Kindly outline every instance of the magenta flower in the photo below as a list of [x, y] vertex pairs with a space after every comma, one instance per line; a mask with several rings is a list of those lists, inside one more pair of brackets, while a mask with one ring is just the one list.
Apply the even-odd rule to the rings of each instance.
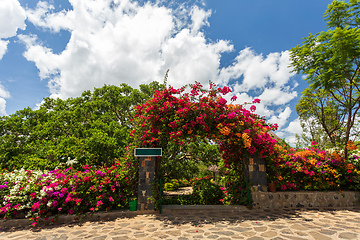
[[228, 116], [228, 119], [232, 119], [236, 118], [237, 114], [234, 112], [233, 111], [232, 113], [228, 114], [227, 118]]
[[99, 201], [98, 201], [96, 206], [98, 207], [104, 204], [103, 203], [100, 199]]
[[231, 99], [231, 101], [236, 101], [237, 100], [237, 96], [233, 96]]
[[261, 100], [256, 98], [256, 99], [253, 100], [254, 105], [256, 103], [260, 103]]
[[250, 108], [250, 109], [253, 113], [256, 109], [256, 106], [254, 105], [253, 104]]
[[223, 98], [222, 97], [219, 101], [220, 106], [221, 105], [225, 105], [227, 102], [228, 101]]
[[70, 215], [74, 214], [74, 210], [73, 209], [69, 209], [71, 210], [68, 210], [68, 212]]
[[32, 210], [34, 211], [40, 207], [41, 205], [41, 203], [39, 202], [37, 202], [32, 205]]

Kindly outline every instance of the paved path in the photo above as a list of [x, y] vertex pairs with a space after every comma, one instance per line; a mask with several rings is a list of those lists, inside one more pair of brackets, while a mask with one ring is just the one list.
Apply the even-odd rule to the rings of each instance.
[[162, 214], [159, 213], [121, 217], [108, 221], [97, 221], [93, 222], [56, 224], [55, 226], [42, 226], [34, 228], [29, 227], [13, 228], [3, 228], [0, 232], [0, 239], [90, 239], [94, 240], [147, 239], [260, 239], [317, 239], [321, 240], [332, 239], [360, 239], [360, 208], [355, 208], [343, 210], [300, 210], [278, 211], [248, 210], [244, 208], [232, 208], [225, 205], [220, 208], [198, 209], [164, 209]]

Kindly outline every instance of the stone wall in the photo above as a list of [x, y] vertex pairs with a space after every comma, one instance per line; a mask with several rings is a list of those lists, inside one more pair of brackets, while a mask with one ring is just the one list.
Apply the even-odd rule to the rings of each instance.
[[257, 209], [273, 209], [296, 208], [321, 208], [344, 207], [348, 207], [359, 206], [360, 192], [350, 191], [345, 191], [341, 192], [335, 191], [324, 192], [314, 191], [296, 191], [292, 192], [278, 192], [274, 193], [268, 192], [252, 192], [253, 207]]
[[255, 156], [251, 157], [242, 159], [244, 160], [244, 170], [245, 176], [254, 188], [256, 188], [256, 191], [261, 191], [265, 192], [267, 191], [267, 187], [266, 170], [265, 159], [257, 157], [258, 156]]
[[152, 190], [151, 192], [152, 185], [155, 181], [155, 163], [156, 157], [140, 157], [139, 160], [139, 174], [138, 195], [138, 201], [137, 210], [140, 211], [150, 210], [154, 210], [154, 203], [149, 200], [153, 195], [152, 194]]

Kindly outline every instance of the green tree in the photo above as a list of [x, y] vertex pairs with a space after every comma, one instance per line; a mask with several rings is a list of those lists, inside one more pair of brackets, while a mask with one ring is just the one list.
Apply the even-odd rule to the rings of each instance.
[[124, 84], [117, 86], [110, 86], [106, 85], [101, 88], [96, 88], [92, 91], [86, 91], [79, 97], [63, 100], [59, 99], [45, 98], [39, 109], [35, 110], [28, 108], [18, 111], [13, 115], [2, 117], [0, 123], [0, 168], [6, 168], [10, 170], [21, 167], [28, 168], [52, 169], [58, 165], [70, 159], [77, 159], [79, 166], [86, 164], [93, 165], [109, 165], [124, 154], [125, 148], [131, 141], [129, 134], [133, 127], [131, 120], [134, 115], [133, 107], [142, 104], [153, 96], [153, 89], [160, 90], [164, 86], [156, 82], [146, 85], [141, 85], [139, 90]]
[[304, 90], [298, 104], [296, 106], [296, 110], [299, 116], [300, 121], [304, 133], [300, 137], [298, 143], [303, 146], [310, 146], [313, 141], [317, 142], [320, 148], [327, 148], [336, 147], [338, 143], [344, 144], [343, 140], [345, 133], [344, 128], [345, 124], [344, 121], [346, 114], [343, 109], [339, 108], [336, 102], [329, 93], [320, 88], [315, 89], [310, 86]]
[[[327, 10], [324, 15], [328, 29], [326, 32], [321, 32], [314, 35], [310, 33], [301, 46], [299, 45], [290, 50], [290, 56], [292, 61], [291, 65], [296, 73], [302, 73], [306, 74], [306, 80], [311, 84], [310, 89], [323, 89], [326, 94], [329, 94], [337, 105], [337, 109], [346, 113], [344, 142], [349, 141], [352, 129], [356, 123], [359, 109], [360, 109], [360, 82], [359, 78], [360, 60], [360, 31], [359, 26], [360, 20], [359, 16], [360, 0], [353, 0], [348, 3], [341, 1], [334, 1], [329, 5]], [[347, 150], [344, 146], [345, 157], [347, 158]]]

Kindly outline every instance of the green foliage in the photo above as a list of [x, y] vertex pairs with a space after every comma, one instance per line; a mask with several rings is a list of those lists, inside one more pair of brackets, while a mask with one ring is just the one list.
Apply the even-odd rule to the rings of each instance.
[[298, 104], [295, 106], [300, 119], [303, 133], [298, 140], [298, 145], [306, 147], [311, 146], [311, 142], [317, 142], [319, 147], [322, 149], [335, 147], [339, 145], [344, 145], [345, 133], [345, 124], [344, 120], [346, 116], [347, 112], [340, 108], [337, 104], [335, 99], [327, 92], [320, 88], [315, 90], [311, 86], [304, 90]]
[[165, 183], [164, 186], [164, 191], [174, 191], [180, 188], [178, 187], [180, 186], [178, 181], [176, 179], [172, 179], [171, 182]]
[[206, 142], [193, 140], [195, 141], [184, 144], [184, 146], [170, 142], [169, 141], [167, 151], [163, 153], [163, 159], [167, 160], [161, 162], [161, 174], [165, 180], [170, 179], [191, 179], [195, 177], [201, 177], [206, 176], [210, 173], [205, 169], [211, 165], [217, 165], [221, 158], [219, 151], [219, 146], [215, 144], [211, 144]]
[[[337, 125], [338, 118], [333, 119], [335, 109], [339, 111], [341, 116], [346, 115], [345, 122], [345, 131], [343, 143], [349, 142], [351, 133], [357, 121], [356, 117], [360, 108], [360, 78], [359, 74], [360, 64], [360, 31], [359, 27], [360, 19], [360, 1], [351, 1], [347, 3], [340, 1], [332, 1], [324, 15], [329, 29], [325, 32], [321, 32], [314, 35], [310, 33], [301, 46], [299, 45], [291, 49], [290, 57], [292, 61], [291, 65], [296, 73], [302, 73], [306, 75], [306, 80], [311, 84], [309, 89], [317, 91], [324, 88], [324, 95], [315, 94], [315, 98], [331, 100], [325, 104], [323, 110], [328, 110], [332, 113], [319, 118], [314, 112], [312, 114], [320, 124], [323, 119], [326, 123], [321, 126], [326, 126]], [[345, 156], [347, 159], [347, 149], [344, 147]], [[324, 130], [327, 134], [332, 131]], [[311, 103], [306, 101], [309, 107]]]
[[220, 188], [217, 184], [213, 183], [210, 177], [210, 176], [199, 179], [197, 179], [193, 184], [193, 194], [198, 197], [198, 204], [207, 205], [217, 205], [221, 204], [221, 200], [224, 196], [224, 195]]
[[60, 163], [66, 162], [68, 158], [77, 159], [79, 166], [84, 165], [110, 166], [118, 159], [124, 155], [126, 146], [130, 145], [131, 141], [129, 134], [133, 127], [131, 120], [134, 114], [134, 106], [141, 104], [153, 96], [153, 89], [163, 89], [162, 85], [155, 82], [148, 85], [141, 85], [140, 90], [134, 89], [124, 83], [119, 86], [110, 86], [106, 85], [101, 88], [96, 88], [92, 91], [84, 91], [80, 97], [66, 99], [66, 100], [46, 98], [38, 110], [26, 109], [18, 111], [13, 115], [2, 117], [0, 121], [0, 169], [6, 169], [10, 170], [24, 168], [28, 169], [52, 169]]
[[175, 204], [180, 205], [218, 205], [223, 203], [221, 201], [224, 196], [224, 194], [218, 185], [213, 182], [209, 176], [202, 178], [196, 178], [191, 180], [193, 189], [193, 193], [189, 195], [182, 195], [172, 198], [163, 198], [162, 204], [167, 205]]
[[235, 168], [232, 166], [229, 170], [228, 168], [226, 175], [222, 177], [220, 181], [220, 185], [225, 186], [220, 188], [223, 192], [224, 193], [224, 197], [220, 200], [224, 205], [249, 205], [248, 197], [246, 189], [246, 181], [242, 173], [242, 169]]

